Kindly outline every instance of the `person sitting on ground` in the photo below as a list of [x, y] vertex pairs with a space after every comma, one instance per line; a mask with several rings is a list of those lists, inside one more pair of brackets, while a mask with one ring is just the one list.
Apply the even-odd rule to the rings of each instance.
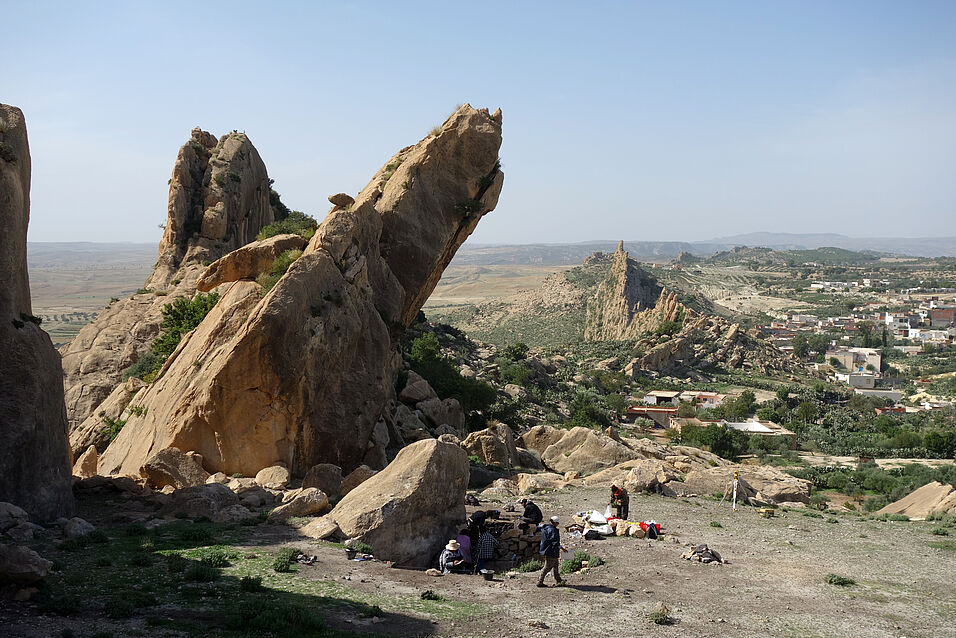
[[443, 550], [439, 558], [439, 565], [440, 571], [444, 574], [448, 574], [454, 571], [464, 571], [464, 559], [462, 555], [458, 541], [453, 539], [449, 541]]
[[561, 585], [563, 581], [559, 573], [559, 559], [562, 548], [560, 542], [560, 533], [557, 527], [561, 520], [556, 516], [552, 516], [549, 522], [541, 528], [541, 539], [539, 547], [539, 553], [543, 558], [545, 562], [545, 566], [540, 575], [537, 585], [539, 587], [545, 587], [544, 580], [549, 571], [553, 571], [555, 581], [556, 585]]
[[485, 569], [485, 562], [493, 558], [495, 549], [499, 546], [499, 542], [486, 528], [479, 537], [475, 548], [474, 557], [476, 561], [476, 572], [480, 572]]
[[459, 545], [459, 549], [465, 562], [465, 565], [470, 568], [473, 564], [472, 554], [471, 550], [472, 546], [472, 541], [467, 528], [461, 528], [456, 539]]
[[524, 510], [521, 519], [522, 523], [518, 526], [523, 530], [527, 530], [531, 525], [536, 529], [543, 519], [543, 515], [539, 507], [533, 502], [528, 499], [524, 498], [518, 502], [524, 507]]
[[627, 520], [629, 511], [629, 497], [626, 489], [620, 488], [616, 485], [612, 485], [611, 490], [611, 498], [610, 503], [615, 509], [617, 518]]

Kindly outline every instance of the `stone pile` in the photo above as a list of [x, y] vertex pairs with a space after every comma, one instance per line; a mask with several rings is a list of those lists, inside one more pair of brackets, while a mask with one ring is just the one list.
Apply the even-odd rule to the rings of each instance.
[[709, 564], [710, 563], [719, 564], [724, 562], [722, 558], [718, 552], [709, 548], [706, 544], [692, 545], [681, 557], [683, 559]]
[[500, 544], [496, 551], [496, 558], [509, 559], [515, 555], [515, 563], [520, 564], [525, 561], [530, 559], [539, 557], [539, 550], [541, 538], [540, 533], [525, 533], [517, 527], [503, 532], [500, 537]]

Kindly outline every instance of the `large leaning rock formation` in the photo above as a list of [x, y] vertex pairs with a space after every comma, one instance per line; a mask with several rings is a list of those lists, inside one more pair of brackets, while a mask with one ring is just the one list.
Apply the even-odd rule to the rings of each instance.
[[31, 172], [31, 161], [24, 117], [18, 108], [0, 104], [0, 259], [0, 408], [0, 501], [16, 504], [38, 520], [48, 520], [71, 515], [74, 507], [71, 485], [71, 457], [67, 439], [67, 422], [63, 399], [63, 386], [59, 358], [50, 338], [39, 326], [39, 321], [33, 316], [27, 267], [26, 250]]
[[298, 477], [318, 463], [334, 463], [346, 473], [364, 463], [381, 468], [388, 438], [377, 424], [394, 390], [399, 362], [398, 341], [436, 285], [445, 267], [482, 217], [495, 207], [504, 180], [497, 157], [501, 142], [501, 115], [465, 105], [449, 117], [438, 132], [396, 153], [347, 207], [333, 207], [300, 257], [267, 293], [253, 281], [243, 280], [219, 286], [222, 297], [202, 323], [182, 341], [159, 377], [138, 400], [145, 409], [132, 417], [100, 459], [100, 472], [137, 474], [148, 456], [168, 446], [200, 453], [207, 471], [253, 475], [263, 468], [281, 461]]
[[111, 304], [78, 333], [72, 342], [61, 348], [65, 381], [67, 410], [73, 435], [70, 440], [75, 453], [92, 444], [102, 447], [104, 442], [89, 434], [102, 429], [99, 406], [117, 388], [124, 370], [150, 351], [150, 343], [159, 335], [162, 307], [181, 297], [193, 297], [197, 288], [197, 281], [209, 263], [253, 241], [263, 226], [273, 222], [275, 213], [270, 203], [270, 186], [266, 168], [257, 151], [245, 134], [233, 132], [216, 139], [212, 134], [195, 128], [188, 142], [180, 148], [170, 181], [167, 219], [156, 266], [144, 286], [145, 291]]

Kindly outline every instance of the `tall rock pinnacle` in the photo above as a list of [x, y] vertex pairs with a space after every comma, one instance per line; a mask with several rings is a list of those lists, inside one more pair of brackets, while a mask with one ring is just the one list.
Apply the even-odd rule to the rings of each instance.
[[0, 104], [0, 251], [0, 327], [0, 478], [0, 501], [13, 502], [41, 521], [72, 515], [74, 506], [71, 483], [71, 460], [67, 437], [67, 422], [63, 400], [63, 386], [59, 358], [49, 336], [39, 326], [39, 321], [33, 317], [26, 259], [26, 241], [29, 212], [31, 161], [24, 117], [19, 108]]

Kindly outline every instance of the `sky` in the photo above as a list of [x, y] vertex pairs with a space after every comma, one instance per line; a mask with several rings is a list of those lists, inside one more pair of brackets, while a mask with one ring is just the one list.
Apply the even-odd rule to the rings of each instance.
[[322, 218], [329, 209], [327, 195], [342, 191], [355, 194], [395, 151], [422, 138], [461, 103], [503, 110], [502, 162], [506, 181], [497, 209], [482, 220], [470, 243], [556, 243], [603, 239], [692, 241], [757, 231], [912, 237], [956, 235], [956, 2], [494, 2], [467, 4], [442, 2], [51, 2], [3, 0], [5, 31], [0, 43], [0, 101], [24, 109], [33, 163], [30, 241], [107, 241], [158, 242], [166, 216], [167, 184], [178, 149], [197, 125], [218, 135], [237, 129], [250, 135], [287, 205]]

